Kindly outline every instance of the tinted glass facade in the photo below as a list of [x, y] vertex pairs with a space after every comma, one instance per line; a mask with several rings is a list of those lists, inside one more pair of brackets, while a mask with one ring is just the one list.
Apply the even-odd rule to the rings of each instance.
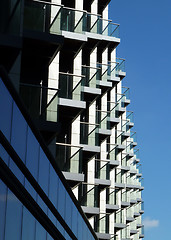
[[58, 239], [96, 239], [95, 235], [89, 225], [86, 221], [81, 210], [74, 202], [72, 193], [67, 191], [63, 178], [59, 176], [60, 172], [56, 165], [52, 165], [48, 157], [34, 133], [20, 110], [19, 106], [14, 100], [1, 77], [0, 80], [0, 109], [1, 113], [0, 120], [0, 179], [0, 239], [8, 240], [9, 239], [25, 240], [33, 239], [37, 240]]

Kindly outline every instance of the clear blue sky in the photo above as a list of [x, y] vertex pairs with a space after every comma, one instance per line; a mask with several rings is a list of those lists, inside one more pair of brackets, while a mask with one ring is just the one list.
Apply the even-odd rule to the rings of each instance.
[[145, 189], [143, 193], [143, 198], [145, 202], [145, 210], [144, 219], [148, 220], [148, 226], [145, 230], [145, 240], [170, 240], [171, 236], [170, 232], [171, 226], [171, 74], [170, 76], [171, 68], [171, 0], [118, 0], [111, 0], [109, 16], [113, 21], [120, 24], [120, 29], [121, 43], [118, 48], [118, 57], [126, 58], [126, 66], [127, 76], [123, 81], [124, 86], [130, 87], [131, 93], [131, 103], [128, 110], [134, 110], [135, 124], [134, 130], [137, 131], [138, 145], [140, 149], [140, 154], [143, 172]]

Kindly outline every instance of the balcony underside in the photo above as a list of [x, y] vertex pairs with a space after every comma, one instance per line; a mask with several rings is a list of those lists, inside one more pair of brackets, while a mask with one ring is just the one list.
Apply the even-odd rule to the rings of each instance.
[[99, 185], [99, 188], [102, 189], [106, 188], [106, 187], [111, 185], [111, 180], [103, 179], [99, 179], [95, 178], [95, 184]]
[[84, 174], [76, 173], [66, 172], [62, 172], [65, 177], [67, 181], [71, 187], [72, 188], [81, 182], [84, 182]]
[[99, 129], [99, 141], [101, 142], [107, 138], [107, 137], [111, 136], [111, 130], [105, 129]]
[[82, 206], [82, 210], [83, 210], [87, 217], [87, 218], [91, 218], [91, 217], [99, 214], [100, 212], [99, 208], [97, 207], [92, 207]]
[[[5, 35], [7, 34], [0, 34], [0, 65], [4, 66], [7, 71], [9, 71], [13, 64], [21, 49], [22, 45], [22, 41], [20, 37]], [[10, 53], [10, 57], [9, 59], [9, 55], [6, 53]]]
[[119, 210], [119, 205], [110, 204], [106, 204], [106, 209], [108, 213], [111, 213], [116, 211]]
[[41, 133], [43, 137], [47, 144], [57, 135], [61, 132], [61, 123], [57, 122], [53, 122], [41, 119], [37, 119], [39, 120], [34, 120], [34, 122], [37, 128]]
[[115, 222], [114, 227], [119, 230], [124, 228], [128, 225], [121, 223], [116, 223]]
[[92, 103], [90, 102], [92, 102], [99, 96], [101, 95], [101, 89], [88, 87], [84, 86], [86, 87], [83, 87], [84, 99], [84, 101]]
[[86, 103], [82, 101], [80, 101], [69, 99], [63, 98], [59, 98], [59, 121], [64, 122], [62, 121], [66, 122], [71, 121], [76, 117], [77, 117], [82, 110], [86, 108]]
[[42, 72], [43, 68], [43, 67], [47, 67], [53, 59], [56, 54], [60, 49], [63, 43], [63, 38], [62, 36], [54, 35], [47, 33], [38, 32], [34, 31], [24, 31], [23, 37], [23, 46], [22, 59], [24, 59], [22, 62], [22, 68], [23, 70], [22, 75], [24, 75], [25, 68], [26, 69], [28, 69], [27, 74], [29, 74], [30, 75], [28, 76], [33, 78], [35, 76], [30, 74], [34, 74], [33, 69], [36, 73], [40, 71], [40, 73]]
[[121, 201], [121, 205], [122, 207], [126, 207], [130, 206], [130, 202]]
[[119, 166], [119, 161], [117, 160], [110, 160], [110, 167], [111, 169], [115, 167]]
[[135, 230], [130, 230], [130, 235], [138, 234], [136, 233], [139, 231]]
[[133, 217], [126, 217], [126, 222], [129, 222], [127, 223], [132, 222], [136, 219]]
[[97, 233], [96, 231], [96, 234], [99, 240], [103, 239], [106, 240], [111, 239], [111, 235], [106, 233]]

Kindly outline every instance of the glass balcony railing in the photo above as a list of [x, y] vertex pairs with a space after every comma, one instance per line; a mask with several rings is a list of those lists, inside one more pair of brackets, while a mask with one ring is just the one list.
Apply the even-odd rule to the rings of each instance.
[[45, 87], [41, 85], [34, 85], [21, 83], [19, 92], [25, 104], [30, 115], [33, 119], [37, 119], [41, 118], [45, 120], [50, 121], [57, 122], [58, 118], [58, 89], [51, 88]]
[[123, 138], [122, 134], [123, 136], [123, 131], [116, 130], [116, 136], [115, 134], [116, 138], [116, 144], [121, 145], [123, 144]]
[[109, 233], [109, 221], [110, 215], [105, 213], [100, 213], [99, 215], [95, 217], [94, 227], [95, 231], [95, 232], [102, 233]]
[[107, 158], [108, 160], [113, 161], [117, 160], [118, 151], [117, 146], [116, 144], [107, 144]]
[[139, 234], [142, 235], [144, 235], [144, 227], [143, 225], [139, 231]]
[[141, 187], [145, 186], [144, 185], [144, 178], [140, 177], [138, 177], [136, 178], [137, 182], [137, 185]]
[[121, 230], [121, 239], [129, 239], [130, 233], [129, 226], [127, 226], [127, 227]]
[[129, 174], [126, 178], [126, 183], [130, 185], [137, 185], [137, 183], [135, 175], [130, 174], [130, 176]]
[[130, 169], [133, 170], [137, 170], [136, 164], [133, 159], [129, 164], [130, 165]]
[[117, 110], [119, 113], [121, 109], [125, 107], [125, 98], [126, 100], [125, 95], [117, 93], [116, 95], [117, 99], [117, 104], [118, 102], [116, 110]]
[[[50, 3], [37, 1], [27, 1], [29, 0], [25, 1], [24, 10], [24, 29], [28, 30], [44, 32], [50, 33], [61, 34], [60, 24], [61, 18], [61, 6], [59, 5], [55, 5]], [[55, 19], [56, 20], [51, 23], [52, 18], [53, 19]], [[52, 13], [53, 15], [50, 14]], [[57, 23], [58, 21], [58, 25]], [[54, 30], [55, 28], [55, 32]]]
[[121, 210], [119, 211], [115, 214], [115, 222], [119, 224], [120, 223], [124, 223], [124, 211]]
[[99, 193], [98, 186], [96, 185], [84, 183], [81, 183], [78, 187], [79, 194], [78, 195], [78, 200], [81, 206], [94, 207], [99, 207]]
[[119, 203], [119, 191], [120, 190], [116, 189], [110, 187], [106, 189], [106, 200], [107, 204], [114, 205], [118, 205]]
[[69, 144], [61, 143], [56, 142], [58, 143], [54, 144], [50, 144], [49, 147], [49, 148], [53, 154], [58, 165], [61, 171], [75, 173], [82, 173], [82, 148], [78, 146], [74, 146]]
[[102, 160], [96, 159], [95, 164], [95, 178], [106, 180], [109, 180], [110, 178], [110, 170], [109, 161]]
[[125, 175], [124, 173], [126, 173], [122, 170], [118, 169], [118, 170], [116, 174], [116, 183], [120, 184], [124, 184], [125, 182], [124, 174]]
[[108, 80], [108, 71], [109, 65], [107, 64], [97, 63], [97, 68], [99, 68], [99, 80], [104, 81], [102, 82], [107, 82]]
[[123, 152], [121, 162], [121, 166], [125, 167], [129, 166], [128, 159], [127, 154], [126, 156]]
[[99, 129], [97, 124], [93, 124], [85, 122], [80, 122], [80, 143], [83, 144], [89, 145], [92, 146], [99, 146]]
[[138, 171], [138, 173], [142, 173], [142, 165], [138, 163], [136, 164], [136, 168]]
[[110, 122], [108, 120], [108, 112], [106, 111], [96, 110], [96, 122], [99, 126], [100, 129], [109, 130], [110, 130]]
[[122, 189], [121, 201], [126, 202], [130, 202], [130, 195], [127, 191], [123, 190]]
[[129, 129], [129, 120], [126, 120], [122, 119], [122, 130], [123, 132], [127, 132]]
[[140, 210], [144, 211], [144, 202], [141, 202], [140, 205]]
[[129, 122], [133, 123], [134, 121], [134, 116], [132, 111], [127, 111], [127, 113], [126, 117]]
[[83, 34], [86, 29], [86, 12], [77, 10], [71, 8], [63, 7], [61, 10], [61, 30], [66, 31], [78, 33], [79, 33]]
[[[132, 142], [128, 141], [126, 143], [127, 145], [125, 151], [126, 154], [133, 155], [134, 153], [133, 149], [133, 145]], [[132, 156], [131, 155], [131, 157], [132, 157]]]
[[85, 77], [81, 75], [77, 75], [68, 73], [59, 73], [59, 87], [60, 91], [59, 92], [59, 96], [60, 98], [64, 98], [81, 101], [82, 99], [83, 101], [82, 89], [82, 85], [83, 77]]
[[100, 78], [100, 74], [99, 73], [100, 69], [99, 68], [95, 68], [87, 66], [83, 65], [85, 66], [82, 66], [82, 75], [86, 76], [83, 79], [83, 83], [82, 81], [83, 86], [85, 86], [93, 88], [99, 88], [99, 86], [98, 82]]
[[119, 63], [118, 62], [114, 62], [110, 61], [107, 63], [109, 64], [108, 67], [108, 75], [109, 79], [113, 77], [116, 78], [114, 77], [118, 77], [119, 73], [118, 71], [118, 67]]
[[136, 159], [139, 159], [140, 155], [139, 157], [139, 149], [134, 149], [134, 154]]
[[37, 1], [36, 0], [32, 1], [26, 0], [24, 8], [24, 29], [45, 32], [55, 34], [61, 34], [63, 30], [76, 33], [85, 34], [85, 32], [88, 32], [112, 37], [119, 38], [119, 24], [112, 23], [111, 20], [102, 19], [99, 15], [92, 14], [82, 10], [75, 10], [75, 9], [52, 3]]
[[[134, 208], [132, 207], [130, 207], [126, 209], [126, 213], [127, 217], [129, 217], [133, 218], [134, 214]], [[131, 199], [133, 199], [132, 197]]]
[[120, 58], [116, 58], [117, 64], [118, 62], [117, 67], [117, 71], [120, 72], [125, 72], [125, 59]]
[[109, 114], [110, 118], [118, 118], [119, 116], [118, 111], [118, 107], [119, 103], [112, 102], [108, 102], [108, 110], [110, 113]]
[[130, 137], [132, 142], [136, 143], [137, 141], [137, 137], [136, 132], [131, 131], [130, 133], [131, 133]]
[[119, 29], [119, 24], [112, 23], [111, 20], [102, 19], [99, 15], [98, 15], [87, 13], [86, 18], [86, 23], [87, 23], [84, 30], [87, 32], [89, 32], [97, 34], [119, 38], [120, 34]]
[[130, 89], [126, 87], [122, 87], [122, 93], [125, 97], [128, 101], [130, 98]]

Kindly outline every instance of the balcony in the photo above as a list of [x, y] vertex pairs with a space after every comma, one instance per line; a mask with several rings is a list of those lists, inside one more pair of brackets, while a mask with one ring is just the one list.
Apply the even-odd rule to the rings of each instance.
[[122, 87], [122, 94], [123, 94], [125, 99], [124, 100], [124, 105], [125, 107], [129, 105], [130, 103], [130, 89], [126, 87]]
[[128, 163], [128, 158], [126, 154], [124, 156], [124, 152], [122, 155], [121, 164], [121, 169], [125, 171], [129, 171], [130, 169], [130, 167]]
[[119, 36], [119, 24], [112, 23], [112, 20], [103, 19], [100, 15], [92, 14], [82, 10], [78, 10], [60, 5], [52, 3], [36, 1], [26, 1], [24, 11], [24, 28], [34, 31], [48, 32], [48, 33], [56, 35], [62, 35], [66, 38], [74, 38], [78, 40], [87, 41], [87, 38], [97, 39], [114, 43], [118, 45], [120, 41]]
[[113, 41], [117, 44], [120, 42], [119, 35], [120, 35], [119, 30], [119, 24], [112, 23], [112, 21], [110, 20], [104, 19], [99, 15], [88, 13], [86, 15], [86, 22], [84, 30], [85, 30], [87, 36], [90, 38], [102, 40]]
[[119, 161], [115, 159], [117, 159], [118, 150], [117, 149], [117, 145], [115, 144], [107, 144], [107, 152], [108, 152], [107, 154], [107, 158], [110, 162], [110, 168], [113, 168], [119, 166]]
[[110, 186], [111, 183], [110, 178], [110, 170], [109, 161], [104, 160], [96, 159], [95, 164], [95, 184], [100, 185], [98, 186], [102, 189], [106, 187], [106, 186]]
[[117, 63], [117, 68], [118, 76], [121, 78], [119, 79], [123, 79], [126, 75], [125, 68], [125, 59], [120, 58], [116, 58], [116, 60], [118, 64]]
[[119, 117], [126, 111], [125, 104], [125, 96], [122, 94], [117, 93], [116, 95], [117, 103], [116, 101], [117, 105], [116, 109], [117, 113], [118, 117]]
[[129, 223], [134, 221], [135, 219], [133, 216], [133, 209], [134, 208], [130, 207], [126, 209], [126, 222]]
[[123, 143], [123, 132], [122, 131], [116, 130], [116, 141], [118, 152], [120, 152], [126, 149], [126, 145], [124, 144]]
[[118, 109], [118, 103], [112, 102], [108, 102], [108, 108], [109, 116], [108, 121], [109, 119], [111, 129], [119, 123], [120, 121], [117, 109]]
[[136, 173], [137, 178], [141, 178], [142, 176], [142, 165], [139, 163], [137, 163], [136, 165], [137, 171], [137, 175]]
[[108, 77], [107, 75], [108, 80], [112, 82], [114, 84], [116, 84], [120, 82], [120, 78], [118, 72], [118, 64], [120, 63], [116, 62], [109, 61], [108, 63], [108, 67], [107, 71]]
[[126, 207], [130, 206], [130, 198], [128, 192], [126, 190], [122, 190], [121, 201], [121, 207], [125, 208]]
[[61, 111], [62, 112], [60, 116], [64, 122], [65, 119], [66, 121], [70, 118], [71, 119], [75, 118], [80, 112], [82, 110], [86, 108], [86, 104], [83, 100], [82, 87], [83, 75], [77, 75], [69, 73], [65, 73], [61, 72], [59, 74], [59, 90], [60, 88], [59, 95], [59, 111]]
[[87, 160], [94, 156], [98, 153], [100, 152], [99, 139], [99, 131], [98, 124], [93, 124], [86, 122], [80, 122], [80, 143], [83, 148], [84, 159], [88, 159]]
[[97, 67], [99, 70], [99, 82], [98, 80], [99, 84], [98, 82], [100, 88], [102, 89], [102, 92], [106, 91], [108, 89], [112, 88], [112, 82], [108, 81], [108, 69], [109, 65], [108, 64], [98, 63], [97, 62]]
[[125, 139], [129, 137], [130, 137], [129, 125], [129, 121], [127, 120], [122, 119], [121, 123], [122, 123], [123, 139], [124, 137]]
[[119, 191], [118, 190], [118, 189], [113, 188], [109, 187], [107, 188], [106, 189], [106, 209], [108, 213], [111, 213], [116, 211], [119, 210], [118, 200], [118, 196], [117, 196]]
[[78, 187], [78, 200], [80, 204], [81, 205], [83, 210], [88, 218], [99, 214], [99, 189], [97, 185], [90, 184], [84, 183], [80, 183]]
[[137, 137], [136, 132], [132, 131], [130, 133], [130, 140], [132, 143], [133, 148], [134, 147], [137, 146]]
[[105, 213], [100, 213], [98, 217], [97, 215], [95, 218], [94, 227], [94, 229], [98, 238], [101, 239], [111, 239], [111, 235], [109, 233], [109, 223], [110, 215]]
[[144, 202], [142, 202], [140, 203], [141, 209], [139, 211], [140, 214], [144, 214]]
[[128, 139], [126, 143], [127, 145], [125, 149], [125, 152], [124, 152], [127, 156], [129, 159], [135, 156], [134, 155], [134, 154], [132, 142], [131, 143], [129, 139], [129, 142]]
[[79, 183], [84, 181], [84, 175], [82, 169], [82, 148], [79, 146], [69, 145], [71, 144], [60, 143], [56, 142], [56, 144], [51, 143], [49, 146], [49, 148], [51, 152], [55, 158], [56, 162], [63, 173], [65, 177], [70, 185], [72, 187], [78, 184]]
[[134, 149], [134, 161], [135, 163], [139, 163], [140, 162], [139, 149]]
[[[58, 98], [59, 93], [58, 89], [53, 88], [49, 88], [41, 85], [37, 85], [21, 83], [20, 86], [19, 93], [30, 115], [38, 128], [47, 141], [49, 140], [48, 137], [52, 139], [53, 135], [60, 131], [59, 114], [58, 110], [59, 102], [59, 96]], [[48, 131], [48, 136], [47, 134]]]
[[114, 227], [119, 230], [125, 228], [127, 226], [124, 221], [125, 220], [124, 215], [124, 211], [121, 210], [117, 212], [115, 216], [115, 222]]
[[84, 100], [88, 102], [92, 102], [97, 96], [101, 95], [101, 89], [100, 89], [98, 84], [99, 76], [99, 72], [100, 68], [91, 67], [89, 66], [83, 65], [82, 68], [82, 75], [84, 75], [82, 83], [83, 87], [83, 90], [82, 90], [84, 94]]
[[139, 232], [139, 238], [144, 238], [144, 225]]
[[115, 187], [119, 188], [120, 189], [126, 188], [125, 187], [125, 181], [124, 177], [125, 171], [118, 169], [117, 168], [115, 183]]
[[134, 119], [133, 112], [131, 111], [127, 111], [126, 119], [128, 120], [128, 127], [129, 129], [133, 127], [134, 125]]
[[101, 143], [105, 138], [106, 138], [111, 135], [110, 124], [110, 122], [108, 120], [108, 112], [99, 110], [96, 110], [96, 122], [99, 126], [99, 139]]

